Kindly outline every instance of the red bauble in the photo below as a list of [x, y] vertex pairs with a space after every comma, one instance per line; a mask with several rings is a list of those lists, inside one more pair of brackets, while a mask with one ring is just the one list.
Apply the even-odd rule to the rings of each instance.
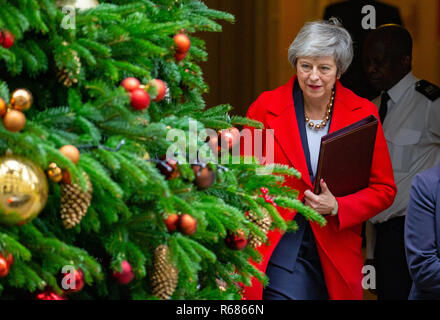
[[0, 29], [0, 45], [3, 45], [4, 39], [3, 33]]
[[133, 280], [134, 276], [135, 276], [131, 266], [128, 261], [124, 260], [123, 262], [122, 260], [121, 267], [122, 271], [120, 272], [114, 271], [113, 273], [113, 277], [117, 280], [119, 284], [123, 284], [124, 285], [129, 283]]
[[121, 84], [125, 89], [127, 92], [131, 92], [136, 89], [138, 89], [140, 85], [140, 81], [137, 79], [133, 77], [129, 77], [129, 78], [124, 79]]
[[197, 229], [197, 222], [195, 218], [188, 214], [184, 214], [180, 216], [179, 215], [179, 219], [177, 223], [177, 227], [180, 232], [186, 235], [191, 235], [195, 233]]
[[54, 292], [47, 290], [36, 294], [35, 299], [38, 300], [66, 300], [68, 299], [64, 297], [59, 295]]
[[167, 218], [164, 221], [167, 228], [169, 232], [173, 232], [175, 231], [177, 227], [177, 223], [179, 219], [179, 216], [176, 214], [169, 214]]
[[156, 167], [158, 168], [162, 175], [164, 175], [168, 181], [169, 180], [174, 179], [180, 176], [180, 173], [178, 169], [178, 164], [176, 160], [172, 159], [167, 159], [165, 155], [160, 158], [161, 161], [156, 162]]
[[135, 110], [140, 110], [148, 108], [148, 107], [150, 103], [150, 97], [148, 93], [144, 90], [139, 88], [132, 91], [131, 92], [131, 100], [130, 102], [132, 106]]
[[0, 278], [7, 276], [9, 272], [9, 265], [7, 261], [4, 257], [0, 256]]
[[228, 247], [233, 250], [243, 250], [247, 245], [248, 241], [245, 236], [244, 231], [240, 230], [234, 233], [229, 231], [228, 232], [226, 239], [225, 237], [225, 242]]
[[179, 53], [186, 53], [189, 51], [191, 44], [191, 42], [189, 38], [184, 34], [181, 33], [174, 36], [174, 40], [176, 47], [176, 51]]
[[176, 52], [175, 55], [175, 60], [178, 62], [186, 58], [187, 53], [180, 53]]
[[161, 80], [157, 79], [155, 79], [151, 82], [156, 86], [158, 92], [156, 97], [154, 100], [155, 102], [159, 102], [163, 100], [166, 94], [167, 88], [166, 84]]
[[211, 136], [207, 137], [206, 141], [208, 144], [210, 148], [213, 152], [219, 152], [221, 149], [219, 145], [219, 138], [217, 134], [217, 136], [209, 135]]
[[78, 292], [82, 290], [84, 286], [85, 282], [84, 281], [84, 275], [81, 269], [76, 270], [75, 268], [72, 272], [60, 273], [59, 280], [59, 287], [67, 294]]
[[226, 150], [232, 149], [234, 147], [239, 143], [240, 137], [240, 131], [236, 128], [234, 127], [232, 128], [220, 131], [219, 135], [220, 137], [220, 147]]
[[13, 265], [14, 261], [13, 255], [11, 253], [3, 254], [0, 253], [0, 257], [4, 258], [7, 262], [8, 266], [11, 267]]
[[3, 47], [8, 49], [9, 48], [13, 46], [15, 39], [15, 38], [12, 33], [11, 33], [8, 31], [3, 31], [3, 44], [2, 42]]

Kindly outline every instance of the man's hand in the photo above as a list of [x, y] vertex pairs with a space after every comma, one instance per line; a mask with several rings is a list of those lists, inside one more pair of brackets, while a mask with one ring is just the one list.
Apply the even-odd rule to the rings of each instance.
[[330, 191], [327, 186], [323, 179], [321, 179], [320, 184], [321, 188], [321, 192], [319, 195], [315, 195], [312, 191], [308, 190], [304, 191], [305, 200], [305, 204], [313, 209], [322, 215], [327, 215], [332, 212], [336, 205], [336, 199]]

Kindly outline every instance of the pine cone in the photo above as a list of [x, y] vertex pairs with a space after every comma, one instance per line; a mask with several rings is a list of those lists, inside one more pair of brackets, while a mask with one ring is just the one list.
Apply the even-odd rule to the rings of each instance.
[[90, 205], [92, 197], [92, 185], [88, 176], [85, 173], [84, 177], [86, 178], [88, 191], [84, 192], [79, 185], [75, 184], [71, 184], [63, 183], [61, 186], [61, 217], [63, 224], [66, 229], [70, 229], [80, 222], [87, 212], [88, 208]]
[[[259, 227], [261, 231], [265, 234], [267, 234], [271, 226], [272, 222], [271, 216], [267, 210], [263, 208], [263, 218], [258, 218], [256, 214], [251, 211], [249, 213], [248, 219]], [[256, 248], [262, 245], [262, 240], [252, 233], [249, 233], [248, 243], [252, 248]]]
[[152, 291], [154, 295], [155, 295], [161, 299], [168, 299], [172, 296], [177, 285], [178, 279], [178, 271], [176, 267], [171, 264], [170, 258], [169, 249], [167, 245], [161, 245], [156, 248], [154, 253], [153, 272], [151, 278]]

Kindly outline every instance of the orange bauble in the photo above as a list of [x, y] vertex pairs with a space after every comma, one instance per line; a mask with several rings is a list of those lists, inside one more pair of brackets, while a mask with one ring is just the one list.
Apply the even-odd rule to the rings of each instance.
[[179, 219], [177, 223], [177, 227], [180, 232], [186, 235], [191, 235], [195, 233], [197, 229], [197, 222], [195, 218], [188, 214], [184, 214], [180, 216], [179, 215]]
[[25, 126], [26, 122], [26, 118], [24, 114], [20, 111], [14, 110], [10, 110], [4, 115], [3, 120], [3, 124], [4, 126], [8, 131], [15, 132], [21, 131]]
[[62, 147], [59, 150], [64, 156], [70, 159], [73, 163], [77, 164], [79, 161], [80, 157], [80, 153], [78, 149], [75, 146], [71, 145], [66, 145]]
[[0, 99], [0, 117], [2, 117], [6, 114], [7, 110], [7, 107], [5, 102], [1, 97]]
[[189, 38], [184, 34], [181, 33], [174, 36], [174, 40], [176, 48], [176, 51], [179, 53], [186, 53], [189, 51], [191, 44], [191, 42]]
[[179, 216], [176, 214], [169, 214], [165, 221], [164, 221], [167, 228], [169, 232], [173, 232], [175, 231], [177, 227], [177, 223], [179, 219]]

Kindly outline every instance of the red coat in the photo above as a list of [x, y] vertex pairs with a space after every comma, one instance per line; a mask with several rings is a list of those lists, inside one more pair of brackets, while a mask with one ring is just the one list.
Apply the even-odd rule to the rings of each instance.
[[[324, 228], [312, 222], [311, 224], [321, 262], [325, 280], [330, 299], [362, 299], [363, 295], [362, 282], [363, 257], [361, 251], [362, 240], [361, 235], [362, 223], [389, 207], [393, 202], [396, 192], [391, 161], [381, 125], [379, 123], [373, 158], [369, 187], [347, 196], [337, 198], [339, 207], [337, 216], [326, 216], [327, 224]], [[299, 199], [304, 198], [304, 191], [308, 189], [313, 190], [300, 137], [293, 101], [293, 84], [297, 77], [293, 77], [288, 83], [272, 91], [265, 92], [252, 104], [247, 113], [247, 117], [263, 122], [265, 129], [273, 129], [275, 138], [274, 155], [274, 163], [289, 165], [301, 172], [302, 179], [287, 178], [285, 184], [299, 191]], [[335, 101], [330, 128], [330, 133], [349, 125], [370, 115], [374, 115], [379, 118], [377, 108], [369, 101], [356, 95], [351, 90], [344, 88], [337, 80]], [[279, 231], [270, 231], [268, 235], [269, 245], [264, 244], [258, 248], [263, 257], [262, 263], [254, 264], [260, 271], [265, 272], [272, 253], [282, 236]], [[246, 299], [258, 300], [262, 299], [263, 286], [257, 279], [253, 278], [251, 287], [244, 287], [244, 295]], [[283, 209], [278, 210], [285, 220], [291, 221], [297, 212]]]

